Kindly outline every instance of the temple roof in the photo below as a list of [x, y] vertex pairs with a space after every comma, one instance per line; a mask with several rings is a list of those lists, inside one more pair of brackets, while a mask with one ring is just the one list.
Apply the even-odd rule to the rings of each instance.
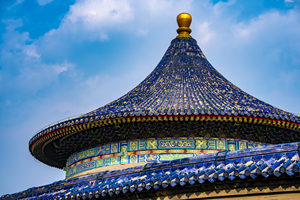
[[[167, 194], [167, 191], [176, 190], [175, 194], [180, 195], [181, 188], [187, 188], [190, 193], [195, 186], [198, 194], [209, 195], [208, 189], [214, 184], [220, 189], [222, 184], [226, 185], [226, 189], [229, 191], [231, 183], [240, 180], [248, 180], [243, 182], [238, 182], [239, 187], [246, 183], [247, 190], [245, 194], [249, 194], [251, 191], [250, 182], [259, 182], [261, 187], [264, 182], [268, 185], [273, 185], [273, 192], [276, 192], [274, 182], [288, 177], [295, 178], [286, 182], [292, 182], [296, 184], [295, 180], [299, 180], [300, 165], [299, 154], [299, 143], [287, 143], [289, 144], [272, 145], [268, 146], [229, 152], [225, 151], [214, 154], [208, 154], [194, 157], [159, 163], [151, 163], [141, 166], [119, 170], [102, 172], [87, 176], [59, 181], [48, 185], [32, 188], [22, 192], [10, 195], [4, 195], [0, 199], [67, 199], [108, 198], [110, 197], [120, 199], [125, 197], [130, 198], [130, 194], [133, 198], [142, 197], [144, 195], [154, 197], [156, 191], [165, 191], [158, 194]], [[243, 194], [242, 188], [239, 195]], [[204, 184], [204, 188], [198, 188]], [[234, 190], [239, 189], [235, 187]]]
[[[87, 130], [115, 125], [123, 123], [140, 122], [148, 121], [154, 123], [158, 121], [167, 121], [177, 120], [177, 117], [183, 117], [182, 121], [196, 121], [200, 117], [200, 121], [225, 122], [240, 122], [246, 125], [253, 124], [250, 131], [264, 134], [269, 136], [268, 141], [261, 141], [257, 136], [254, 141], [273, 143], [277, 143], [299, 141], [300, 123], [300, 117], [272, 106], [248, 94], [233, 84], [221, 75], [208, 61], [197, 44], [196, 40], [189, 35], [190, 31], [188, 23], [183, 22], [178, 30], [179, 35], [174, 39], [156, 68], [137, 86], [120, 98], [104, 106], [75, 118], [59, 122], [41, 131], [32, 138], [29, 143], [31, 153], [40, 160], [54, 166], [61, 167], [63, 162], [67, 156], [74, 152], [69, 151], [63, 156], [61, 161], [57, 164], [47, 161], [44, 150], [45, 146], [55, 140], [72, 135]], [[259, 124], [271, 127], [278, 127], [279, 131], [269, 130], [263, 132], [257, 128]], [[114, 136], [116, 130], [112, 129], [104, 131], [107, 137]], [[73, 140], [82, 142], [87, 137], [87, 133]], [[245, 136], [249, 132], [245, 132], [238, 136], [233, 137], [240, 137], [244, 139], [252, 139]], [[228, 128], [228, 133], [238, 131], [235, 127]], [[269, 134], [274, 132], [278, 132], [275, 138]], [[81, 150], [88, 147], [84, 147], [73, 148], [76, 150]], [[68, 148], [65, 144], [58, 148]], [[116, 133], [120, 135], [128, 134], [126, 133]], [[225, 138], [231, 136], [225, 134]], [[155, 134], [151, 137], [158, 137]], [[213, 137], [219, 137], [218, 134]], [[135, 127], [131, 125], [131, 129]], [[127, 132], [135, 132], [133, 130]], [[119, 140], [127, 138], [119, 138]]]
[[110, 118], [131, 116], [160, 115], [196, 115], [200, 114], [205, 115], [236, 115], [257, 116], [267, 118], [272, 118], [300, 122], [299, 117], [274, 107], [246, 93], [234, 85], [226, 79], [210, 64], [193, 38], [185, 37], [180, 37], [173, 40], [170, 46], [154, 71], [142, 82], [136, 87], [122, 97], [102, 107], [83, 115], [84, 118], [97, 117], [105, 119]]

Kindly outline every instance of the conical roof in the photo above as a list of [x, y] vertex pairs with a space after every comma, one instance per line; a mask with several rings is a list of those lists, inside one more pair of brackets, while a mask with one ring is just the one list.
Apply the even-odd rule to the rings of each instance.
[[124, 96], [108, 104], [82, 116], [86, 118], [93, 117], [100, 117], [101, 119], [132, 116], [159, 115], [196, 115], [200, 114], [205, 115], [237, 115], [269, 118], [274, 119], [288, 120], [294, 122], [299, 122], [299, 117], [274, 107], [248, 94], [230, 82], [225, 78], [210, 64], [193, 38], [185, 37], [178, 37], [172, 41], [170, 46], [154, 71], [142, 82]]
[[[55, 124], [43, 130], [33, 137], [29, 143], [31, 153], [38, 159], [52, 166], [63, 167], [66, 159], [71, 153], [93, 146], [105, 141], [114, 141], [123, 139], [149, 137], [149, 132], [153, 132], [152, 137], [160, 137], [164, 132], [162, 128], [166, 127], [167, 136], [172, 136], [173, 127], [183, 129], [175, 134], [189, 136], [186, 132], [200, 129], [193, 135], [202, 136], [214, 127], [218, 127], [213, 137], [238, 137], [246, 139], [260, 140], [261, 137], [269, 137], [264, 142], [275, 143], [299, 141], [300, 123], [300, 117], [272, 106], [246, 93], [223, 77], [208, 61], [194, 39], [187, 34], [180, 35], [173, 40], [165, 54], [153, 72], [146, 77], [139, 85], [120, 98], [102, 107], [81, 116]], [[254, 132], [260, 134], [259, 136], [249, 136]], [[160, 130], [154, 132], [153, 126]], [[175, 127], [174, 121], [179, 121]], [[243, 128], [237, 128], [239, 124]], [[207, 126], [206, 130], [202, 129]]]

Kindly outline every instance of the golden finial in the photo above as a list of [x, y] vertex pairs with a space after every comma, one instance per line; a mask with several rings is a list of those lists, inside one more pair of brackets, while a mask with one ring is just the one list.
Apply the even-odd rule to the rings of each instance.
[[190, 36], [191, 30], [189, 27], [191, 23], [192, 19], [192, 16], [188, 13], [180, 13], [177, 17], [177, 21], [179, 28], [177, 30], [178, 36], [176, 37], [192, 37]]

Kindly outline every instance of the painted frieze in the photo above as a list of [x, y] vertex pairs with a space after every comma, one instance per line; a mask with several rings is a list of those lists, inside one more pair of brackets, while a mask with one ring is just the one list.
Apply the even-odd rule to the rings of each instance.
[[85, 171], [101, 167], [115, 165], [120, 165], [136, 163], [159, 162], [197, 156], [203, 154], [215, 153], [221, 151], [229, 150], [229, 151], [256, 147], [265, 145], [266, 144], [255, 142], [236, 139], [215, 138], [195, 137], [189, 137], [187, 138], [182, 137], [178, 138], [153, 138], [138, 140], [131, 140], [108, 144], [85, 150], [71, 155], [67, 161], [66, 166], [66, 176], [69, 177]]

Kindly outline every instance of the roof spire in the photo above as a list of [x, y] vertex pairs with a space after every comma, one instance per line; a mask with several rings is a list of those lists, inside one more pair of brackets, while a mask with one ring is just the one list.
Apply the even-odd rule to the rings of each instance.
[[176, 37], [192, 37], [190, 36], [191, 30], [189, 27], [191, 23], [192, 19], [192, 16], [188, 13], [180, 13], [177, 17], [177, 23], [179, 27], [177, 30], [178, 36]]

